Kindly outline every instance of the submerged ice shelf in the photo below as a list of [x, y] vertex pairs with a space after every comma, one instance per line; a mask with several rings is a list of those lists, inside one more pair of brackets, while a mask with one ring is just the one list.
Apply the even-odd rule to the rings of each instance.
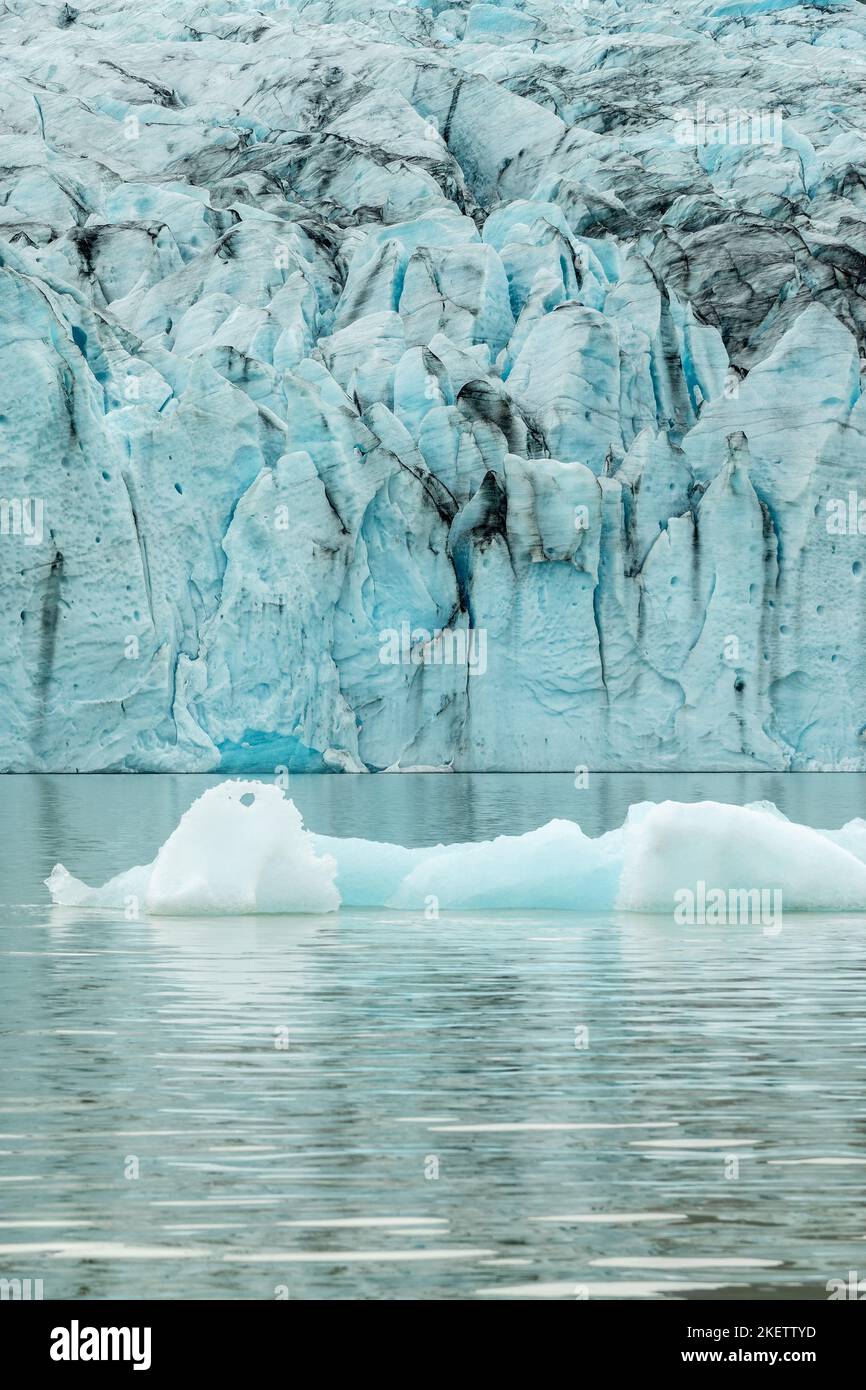
[[865, 768], [866, 613], [860, 507], [866, 414], [859, 373], [864, 350], [866, 9], [854, 0], [720, 4], [715, 0], [515, 0], [514, 5], [284, 0], [8, 0], [0, 17], [0, 453], [2, 460], [0, 767], [7, 769], [351, 770], [427, 767], [467, 770]]
[[690, 805], [673, 801], [635, 804], [621, 827], [592, 839], [573, 821], [556, 820], [523, 835], [417, 849], [363, 839], [317, 836], [306, 830], [296, 807], [275, 784], [232, 780], [209, 789], [192, 804], [151, 864], [133, 868], [100, 887], [90, 888], [57, 864], [46, 882], [55, 904], [65, 907], [106, 908], [159, 917], [332, 912], [341, 906], [416, 911], [539, 909], [583, 911], [611, 910], [669, 914], [691, 893], [706, 904], [710, 894], [752, 893], [765, 894], [773, 924], [783, 911], [866, 912], [866, 820], [856, 819], [834, 832], [791, 823], [769, 802], [743, 807], [708, 801]]

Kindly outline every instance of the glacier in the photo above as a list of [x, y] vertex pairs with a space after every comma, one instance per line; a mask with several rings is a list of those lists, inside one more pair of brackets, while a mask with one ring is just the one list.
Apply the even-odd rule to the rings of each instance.
[[413, 848], [373, 840], [316, 835], [306, 830], [296, 807], [274, 783], [239, 779], [212, 786], [190, 806], [151, 864], [135, 867], [92, 889], [58, 863], [45, 881], [55, 906], [122, 911], [127, 919], [331, 913], [343, 907], [423, 913], [426, 920], [437, 920], [440, 911], [565, 910], [672, 914], [678, 923], [696, 920], [675, 915], [685, 893], [710, 906], [744, 892], [755, 914], [706, 916], [707, 922], [763, 926], [774, 936], [781, 928], [782, 912], [866, 912], [866, 820], [856, 818], [835, 832], [792, 823], [770, 802], [734, 806], [712, 801], [644, 803], [632, 806], [622, 826], [592, 839], [572, 820], [556, 820], [521, 835], [501, 835], [493, 840]]
[[866, 769], [866, 660], [863, 345], [866, 322], [866, 9], [856, 0], [590, 0], [455, 4], [434, 0], [6, 0], [0, 14], [0, 580], [1, 584], [0, 767], [8, 771], [244, 771]]

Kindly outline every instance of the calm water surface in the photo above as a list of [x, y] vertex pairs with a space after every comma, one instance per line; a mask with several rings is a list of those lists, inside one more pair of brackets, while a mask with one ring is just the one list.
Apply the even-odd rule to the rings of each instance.
[[[788, 916], [778, 938], [751, 927], [675, 927], [671, 919], [567, 913], [442, 915], [343, 912], [333, 917], [127, 922], [117, 915], [50, 908], [42, 881], [57, 860], [91, 883], [152, 857], [191, 800], [219, 777], [5, 777], [0, 784], [0, 1276], [43, 1279], [45, 1297], [199, 1298], [826, 1297], [826, 1280], [866, 1270], [866, 917]], [[313, 831], [421, 844], [522, 832], [559, 815], [578, 820], [592, 834], [619, 824], [629, 803], [645, 799], [775, 800], [792, 819], [832, 827], [866, 811], [866, 779], [858, 776], [608, 776], [577, 792], [570, 776], [295, 777], [289, 789]]]

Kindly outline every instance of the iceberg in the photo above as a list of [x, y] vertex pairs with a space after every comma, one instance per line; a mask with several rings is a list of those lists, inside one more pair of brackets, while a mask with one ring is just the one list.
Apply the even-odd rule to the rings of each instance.
[[[0, 15], [0, 457], [0, 643], [0, 768], [10, 771], [360, 772], [419, 767], [468, 771], [866, 769], [863, 477], [866, 206], [861, 179], [866, 15], [863, 4], [657, 0], [445, 4], [443, 0], [75, 0], [7, 0]], [[383, 661], [391, 633], [443, 634], [451, 659], [423, 660], [423, 635]], [[471, 673], [459, 654], [484, 642], [485, 670]]]
[[141, 909], [158, 916], [267, 914], [289, 912], [318, 913], [336, 910], [341, 900], [335, 886], [336, 862], [328, 854], [317, 854], [312, 837], [304, 829], [299, 811], [277, 786], [257, 782], [230, 781], [207, 790], [191, 805], [150, 866], [137, 866], [96, 890], [89, 890], [58, 864], [46, 882], [55, 901], [68, 905]]
[[57, 864], [46, 882], [54, 903], [61, 907], [113, 909], [153, 917], [326, 913], [345, 908], [379, 908], [402, 912], [510, 910], [615, 911], [671, 915], [688, 894], [708, 908], [702, 921], [727, 921], [709, 910], [723, 896], [726, 906], [740, 894], [750, 895], [743, 906], [759, 913], [768, 901], [774, 926], [782, 912], [866, 912], [866, 821], [858, 818], [835, 832], [791, 823], [769, 802], [743, 807], [714, 802], [641, 804], [631, 807], [623, 826], [593, 839], [569, 820], [556, 820], [520, 836], [500, 836], [490, 841], [414, 848], [363, 839], [315, 836], [304, 828], [298, 810], [276, 785], [239, 779], [211, 787], [190, 807], [150, 865], [136, 867], [92, 889]]

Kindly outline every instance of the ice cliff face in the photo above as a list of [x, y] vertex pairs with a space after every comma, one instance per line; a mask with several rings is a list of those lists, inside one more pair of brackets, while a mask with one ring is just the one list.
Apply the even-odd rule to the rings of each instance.
[[0, 17], [0, 583], [0, 765], [13, 770], [459, 767], [463, 769], [866, 767], [866, 504], [860, 358], [866, 320], [866, 8], [852, 0], [797, 6], [779, 0], [474, 4], [377, 0], [80, 0], [76, 5], [5, 0]]

